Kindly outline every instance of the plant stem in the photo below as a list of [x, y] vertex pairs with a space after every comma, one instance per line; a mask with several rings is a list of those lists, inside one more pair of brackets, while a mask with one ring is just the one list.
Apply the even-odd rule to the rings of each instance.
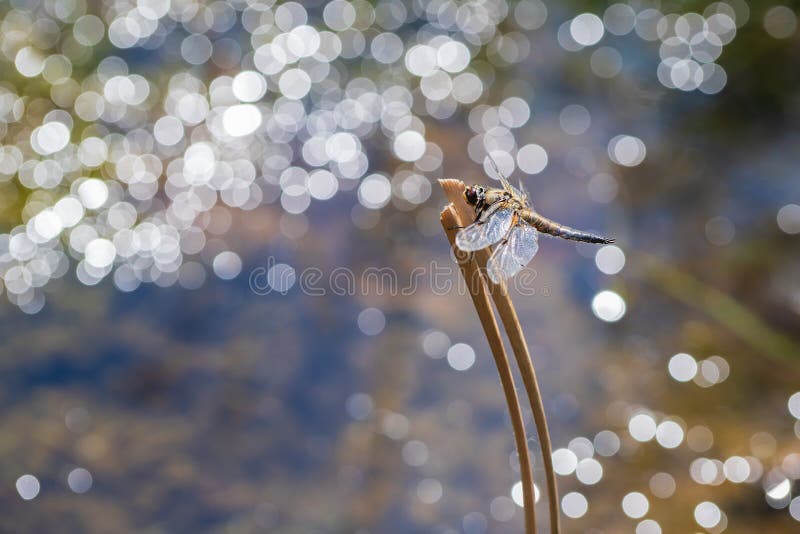
[[[552, 448], [541, 394], [529, 350], [515, 308], [504, 284], [498, 285], [493, 284], [486, 275], [486, 263], [489, 257], [488, 248], [474, 253], [481, 274], [489, 288], [494, 302], [503, 323], [522, 377], [529, 400], [542, 450], [543, 462], [547, 482], [548, 502], [550, 517], [550, 534], [560, 534], [559, 504], [557, 485], [552, 462]], [[461, 180], [446, 179], [438, 180], [455, 212], [458, 226], [464, 226], [474, 220], [474, 210], [466, 202], [464, 196], [465, 185]]]
[[636, 258], [641, 268], [638, 274], [659, 290], [686, 304], [700, 309], [730, 331], [739, 337], [757, 351], [782, 364], [789, 364], [793, 371], [797, 371], [800, 353], [800, 347], [795, 341], [776, 330], [758, 316], [732, 297], [695, 277], [691, 274], [667, 263], [656, 256], [640, 252]]
[[519, 458], [522, 484], [525, 516], [525, 533], [536, 534], [535, 498], [531, 464], [521, 408], [508, 357], [503, 345], [498, 325], [491, 307], [485, 284], [480, 274], [478, 266], [472, 257], [459, 253], [455, 246], [455, 237], [458, 220], [452, 207], [448, 206], [442, 211], [440, 220], [458, 260], [462, 275], [468, 288], [495, 361], [508, 408]]

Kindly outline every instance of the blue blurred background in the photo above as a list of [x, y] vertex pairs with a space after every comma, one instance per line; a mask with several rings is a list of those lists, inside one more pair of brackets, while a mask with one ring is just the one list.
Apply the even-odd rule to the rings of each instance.
[[[797, 532], [800, 516], [800, 255], [798, 36], [796, 2], [577, 2], [478, 0], [347, 2], [8, 0], [0, 4], [0, 310], [0, 530], [11, 532], [489, 533], [522, 531], [520, 473], [502, 391], [475, 313], [463, 291], [437, 216], [445, 201], [435, 180], [445, 176], [494, 185], [488, 154], [514, 182], [522, 178], [538, 211], [560, 222], [614, 236], [617, 244], [600, 247], [542, 238], [539, 253], [512, 290], [539, 377], [554, 444], [565, 532]], [[546, 497], [537, 506], [540, 529], [546, 528]], [[541, 490], [544, 475], [537, 455], [533, 479]]]

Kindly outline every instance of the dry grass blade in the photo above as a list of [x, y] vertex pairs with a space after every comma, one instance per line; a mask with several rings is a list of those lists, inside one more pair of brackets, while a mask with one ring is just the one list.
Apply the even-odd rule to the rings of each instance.
[[[495, 285], [485, 276], [486, 263], [489, 257], [489, 251], [485, 249], [475, 253], [475, 259], [490, 290], [491, 295], [503, 323], [522, 377], [532, 410], [542, 450], [543, 461], [547, 482], [548, 501], [550, 517], [550, 530], [552, 534], [558, 534], [560, 530], [559, 501], [556, 480], [552, 462], [552, 448], [541, 394], [529, 350], [516, 312], [505, 285]], [[461, 180], [445, 179], [439, 181], [454, 210], [459, 227], [471, 223], [474, 218], [474, 210], [466, 202], [464, 196], [465, 185]]]
[[640, 267], [636, 274], [651, 284], [657, 289], [690, 306], [696, 307], [740, 338], [760, 354], [765, 355], [781, 365], [790, 364], [792, 371], [797, 373], [799, 361], [800, 347], [797, 342], [772, 326], [733, 297], [701, 280], [690, 273], [666, 262], [656, 256], [639, 252], [631, 263]]
[[[522, 481], [525, 516], [525, 533], [534, 534], [536, 530], [534, 486], [533, 487], [532, 469], [522, 413], [508, 357], [503, 345], [498, 325], [492, 310], [486, 288], [476, 263], [471, 257], [464, 254], [456, 254], [462, 274], [468, 288], [495, 361], [508, 408], [519, 458]], [[447, 206], [441, 214], [441, 221], [451, 245], [455, 250], [455, 237], [458, 220], [452, 207]]]

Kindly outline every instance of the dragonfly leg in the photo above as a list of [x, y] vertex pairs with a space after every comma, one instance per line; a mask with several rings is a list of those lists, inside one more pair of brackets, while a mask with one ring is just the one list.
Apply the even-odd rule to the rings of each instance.
[[511, 234], [511, 233], [515, 227], [519, 222], [520, 218], [517, 212], [514, 212], [514, 213], [511, 224], [503, 240], [503, 244], [507, 243], [510, 238]]
[[517, 222], [517, 220], [516, 216], [515, 216], [510, 226], [502, 240], [497, 243], [495, 247], [495, 250], [500, 247], [504, 245], [509, 241], [511, 233], [514, 227]]
[[[476, 217], [476, 219], [472, 224], [480, 226], [481, 225], [486, 224], [487, 221], [483, 221], [479, 220]], [[456, 225], [449, 228], [448, 229], [460, 229], [467, 228], [464, 226]]]

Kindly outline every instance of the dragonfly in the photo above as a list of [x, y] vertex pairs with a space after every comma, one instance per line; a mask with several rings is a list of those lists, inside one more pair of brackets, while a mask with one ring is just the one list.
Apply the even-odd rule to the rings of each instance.
[[503, 188], [489, 188], [473, 185], [465, 187], [464, 196], [467, 202], [474, 208], [476, 216], [473, 223], [459, 230], [456, 236], [456, 246], [464, 252], [477, 251], [496, 244], [487, 263], [488, 275], [495, 284], [499, 284], [515, 275], [533, 259], [539, 249], [538, 238], [540, 232], [565, 239], [589, 243], [604, 244], [614, 243], [616, 240], [569, 227], [556, 222], [537, 213], [529, 202], [527, 191], [521, 181], [519, 189], [510, 184], [507, 178], [501, 173], [495, 164], [495, 170], [500, 179]]

